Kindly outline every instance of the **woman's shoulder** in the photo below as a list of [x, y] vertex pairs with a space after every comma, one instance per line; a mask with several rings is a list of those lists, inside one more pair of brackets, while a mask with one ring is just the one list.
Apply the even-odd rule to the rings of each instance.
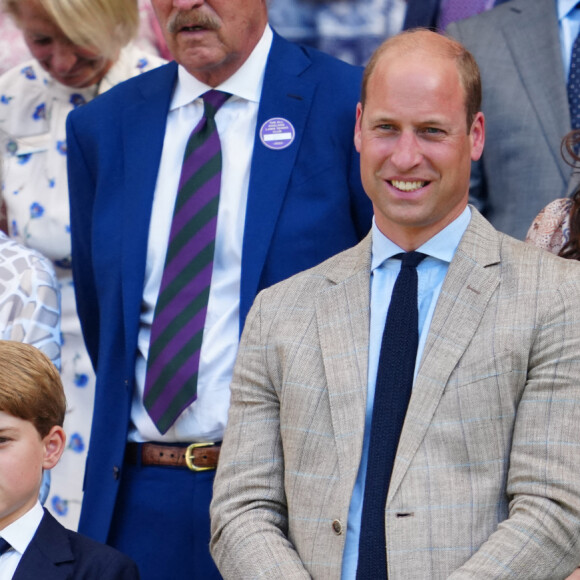
[[561, 198], [553, 201], [542, 209], [532, 223], [528, 231], [525, 241], [539, 247], [547, 250], [557, 255], [569, 238], [569, 216], [573, 201], [569, 198]]
[[[9, 70], [0, 76], [0, 129], [10, 134], [17, 134], [21, 131], [35, 133], [35, 126], [44, 123], [46, 116], [46, 99], [47, 75], [34, 59], [23, 63]], [[30, 132], [25, 128], [30, 124]]]
[[156, 68], [168, 62], [158, 56], [148, 52], [131, 43], [120, 51], [119, 57], [105, 77], [102, 81], [99, 89], [99, 93], [103, 93], [118, 84], [129, 79]]

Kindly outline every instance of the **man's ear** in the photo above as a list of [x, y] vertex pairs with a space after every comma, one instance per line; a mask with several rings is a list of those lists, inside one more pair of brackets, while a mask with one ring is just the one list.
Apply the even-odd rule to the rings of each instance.
[[473, 121], [470, 132], [471, 146], [472, 146], [471, 155], [472, 161], [478, 161], [483, 153], [485, 138], [485, 120], [482, 112], [478, 112]]
[[42, 464], [43, 469], [52, 469], [58, 462], [65, 448], [66, 436], [64, 429], [59, 426], [53, 426], [47, 435], [43, 439], [44, 451], [43, 466]]
[[357, 104], [356, 115], [356, 120], [354, 132], [354, 142], [356, 150], [360, 153], [361, 149], [361, 125], [362, 109], [362, 105], [360, 102]]

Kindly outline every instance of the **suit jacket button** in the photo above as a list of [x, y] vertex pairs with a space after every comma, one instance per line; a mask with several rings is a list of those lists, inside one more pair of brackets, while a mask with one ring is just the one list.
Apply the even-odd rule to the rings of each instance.
[[337, 535], [341, 535], [343, 530], [341, 521], [339, 520], [334, 520], [332, 523], [332, 528], [335, 534]]
[[118, 480], [120, 476], [120, 469], [118, 466], [114, 466], [113, 469], [113, 478], [116, 480]]

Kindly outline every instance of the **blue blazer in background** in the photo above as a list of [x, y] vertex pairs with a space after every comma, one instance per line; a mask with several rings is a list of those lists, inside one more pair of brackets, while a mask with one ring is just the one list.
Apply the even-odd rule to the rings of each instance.
[[[97, 373], [95, 409], [85, 480], [85, 492], [79, 530], [100, 541], [107, 540], [123, 465], [133, 391], [140, 311], [144, 284], [149, 222], [169, 107], [177, 76], [177, 64], [171, 63], [115, 87], [68, 117], [67, 131], [73, 263], [78, 310], [87, 346]], [[248, 196], [242, 256], [240, 328], [258, 291], [316, 264], [361, 240], [371, 227], [372, 207], [361, 186], [358, 156], [353, 144], [353, 132], [362, 71], [314, 50], [293, 45], [275, 34], [267, 65], [259, 109]], [[263, 123], [276, 116], [289, 120], [296, 130], [296, 139], [287, 149], [271, 150], [262, 145], [258, 133]]]

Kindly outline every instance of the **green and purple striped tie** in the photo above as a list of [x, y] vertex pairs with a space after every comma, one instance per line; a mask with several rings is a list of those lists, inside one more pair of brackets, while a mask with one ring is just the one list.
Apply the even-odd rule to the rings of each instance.
[[168, 244], [166, 260], [152, 325], [144, 395], [145, 408], [160, 432], [164, 434], [173, 424], [179, 415], [196, 399], [199, 362], [213, 266], [222, 163], [221, 147], [215, 121], [215, 114], [231, 94], [210, 90], [203, 95], [204, 115], [189, 137], [185, 152]]

